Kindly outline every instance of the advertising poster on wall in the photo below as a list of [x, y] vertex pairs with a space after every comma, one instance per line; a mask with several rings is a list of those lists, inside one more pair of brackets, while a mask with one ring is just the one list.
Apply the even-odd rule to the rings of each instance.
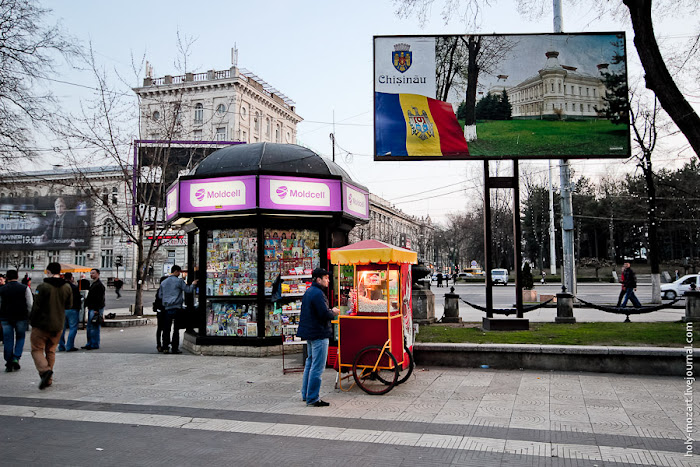
[[0, 250], [19, 250], [42, 249], [52, 250], [79, 249], [88, 247], [91, 234], [92, 212], [92, 207], [87, 199], [75, 196], [60, 195], [58, 196], [6, 198], [0, 201]]
[[605, 33], [500, 35], [390, 36], [374, 36], [375, 160], [472, 160], [515, 158], [529, 159], [624, 158], [630, 155], [625, 32]]

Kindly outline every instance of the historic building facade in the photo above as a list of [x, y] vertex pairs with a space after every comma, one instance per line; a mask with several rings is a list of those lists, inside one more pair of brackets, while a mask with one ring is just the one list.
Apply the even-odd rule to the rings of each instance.
[[294, 102], [251, 72], [234, 66], [229, 69], [218, 71], [212, 70], [202, 73], [188, 73], [178, 76], [167, 75], [160, 78], [152, 78], [150, 70], [141, 87], [133, 89], [140, 101], [140, 127], [142, 138], [152, 140], [237, 141], [249, 143], [261, 142], [296, 143], [297, 124], [303, 120], [295, 111]]
[[353, 228], [348, 236], [351, 243], [368, 239], [375, 239], [399, 246], [407, 247], [417, 252], [419, 258], [430, 262], [434, 256], [434, 227], [429, 216], [422, 218], [409, 215], [393, 206], [390, 202], [374, 194], [369, 194], [370, 206], [370, 218], [369, 223]]
[[49, 262], [59, 262], [100, 269], [105, 280], [118, 276], [128, 282], [133, 276], [133, 263], [134, 253], [132, 245], [116, 226], [112, 216], [104, 206], [109, 205], [111, 211], [123, 217], [128, 217], [132, 198], [121, 169], [106, 167], [81, 170], [80, 175], [73, 170], [60, 168], [52, 170], [5, 174], [0, 180], [0, 272], [17, 268], [21, 278], [26, 273], [38, 283], [44, 276], [44, 269]]
[[499, 83], [489, 90], [489, 94], [500, 93], [505, 89], [512, 108], [512, 118], [540, 118], [548, 116], [580, 118], [594, 118], [599, 116], [599, 111], [605, 107], [604, 97], [606, 88], [599, 74], [607, 70], [608, 64], [597, 65], [598, 73], [595, 75], [580, 71], [575, 67], [559, 64], [559, 51], [549, 51], [545, 54], [547, 59], [544, 67], [535, 75], [513, 86], [507, 84], [507, 76], [499, 75]]

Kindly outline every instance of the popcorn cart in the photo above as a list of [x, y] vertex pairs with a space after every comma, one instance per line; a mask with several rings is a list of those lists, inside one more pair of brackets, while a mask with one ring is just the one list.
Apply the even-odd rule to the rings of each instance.
[[[412, 251], [375, 240], [367, 240], [330, 251], [330, 261], [334, 265], [335, 295], [341, 312], [337, 320], [337, 359], [335, 366], [338, 371], [336, 387], [347, 392], [356, 384], [368, 394], [379, 395], [387, 393], [396, 385], [405, 382], [413, 371], [414, 363], [412, 354], [413, 334], [411, 299], [411, 264], [416, 264], [417, 254]], [[344, 388], [343, 381], [349, 380], [351, 375], [355, 382]]]

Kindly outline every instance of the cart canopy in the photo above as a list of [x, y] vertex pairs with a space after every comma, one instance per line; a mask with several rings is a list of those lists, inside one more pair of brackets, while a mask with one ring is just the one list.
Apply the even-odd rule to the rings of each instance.
[[87, 272], [91, 271], [92, 267], [83, 266], [67, 263], [60, 263], [61, 267], [61, 273], [71, 272], [72, 273], [78, 273]]
[[371, 239], [362, 241], [343, 247], [332, 250], [330, 254], [331, 263], [340, 265], [355, 264], [386, 263], [398, 264], [402, 263], [415, 264], [417, 261], [417, 253], [413, 251], [376, 240]]

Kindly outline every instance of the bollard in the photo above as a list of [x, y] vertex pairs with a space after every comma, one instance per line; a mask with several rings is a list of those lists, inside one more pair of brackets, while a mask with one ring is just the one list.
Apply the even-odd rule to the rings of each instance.
[[450, 293], [447, 293], [443, 296], [445, 297], [444, 306], [444, 315], [442, 319], [442, 323], [460, 323], [463, 321], [459, 316], [459, 295], [454, 293], [454, 287], [451, 287]]
[[700, 322], [700, 291], [687, 291], [684, 295], [686, 300], [685, 309], [685, 315], [683, 318], [683, 322]]
[[557, 299], [557, 315], [555, 318], [555, 323], [574, 323], [577, 321], [573, 315], [573, 295], [568, 293], [559, 293], [556, 295]]

